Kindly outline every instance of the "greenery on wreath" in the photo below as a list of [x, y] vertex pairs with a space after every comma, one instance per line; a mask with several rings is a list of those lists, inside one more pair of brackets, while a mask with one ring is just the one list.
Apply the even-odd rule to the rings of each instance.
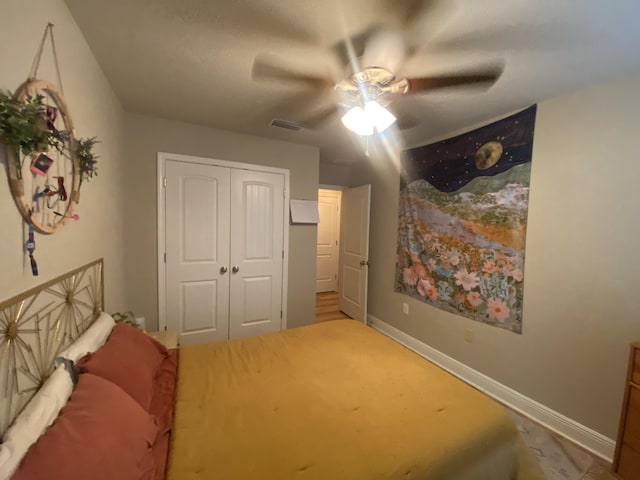
[[115, 312], [111, 314], [112, 317], [115, 323], [126, 323], [137, 328], [137, 324], [135, 318], [135, 314], [131, 311], [127, 311], [125, 312]]
[[[15, 147], [18, 151], [16, 157], [16, 171], [18, 178], [22, 178], [22, 163], [19, 153], [25, 156], [40, 152], [47, 151], [52, 148], [67, 156], [65, 145], [69, 142], [69, 132], [47, 127], [46, 116], [46, 108], [43, 95], [28, 96], [22, 102], [7, 92], [0, 91], [0, 142]], [[99, 142], [96, 137], [78, 139], [74, 147], [79, 169], [80, 183], [97, 175], [97, 161], [98, 157], [93, 151], [95, 144]]]
[[85, 178], [87, 181], [95, 175], [97, 176], [97, 159], [100, 158], [93, 153], [93, 149], [96, 143], [100, 143], [95, 136], [90, 138], [82, 138], [77, 141], [76, 156], [80, 172], [80, 185]]
[[[45, 106], [43, 102], [43, 97], [39, 95], [27, 97], [24, 103], [7, 93], [0, 91], [0, 142], [15, 147], [25, 156], [40, 151], [47, 150], [51, 147], [61, 151], [62, 146], [60, 140], [53, 135], [46, 127], [45, 116]], [[20, 179], [21, 173], [21, 165], [18, 158], [17, 172]]]

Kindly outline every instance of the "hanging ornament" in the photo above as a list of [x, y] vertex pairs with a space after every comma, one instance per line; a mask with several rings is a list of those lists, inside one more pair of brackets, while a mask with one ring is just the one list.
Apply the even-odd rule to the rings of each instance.
[[28, 238], [25, 244], [25, 249], [28, 253], [30, 259], [31, 269], [33, 276], [38, 276], [38, 269], [37, 262], [33, 254], [36, 248], [34, 233], [34, 229], [33, 225], [30, 221], [28, 224]]

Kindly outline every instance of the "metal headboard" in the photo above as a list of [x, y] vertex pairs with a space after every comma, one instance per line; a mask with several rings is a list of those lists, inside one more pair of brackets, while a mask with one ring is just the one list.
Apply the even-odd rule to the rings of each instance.
[[0, 438], [26, 404], [35, 394], [45, 380], [52, 374], [54, 367], [54, 358], [84, 332], [95, 320], [103, 309], [104, 301], [103, 270], [103, 259], [99, 259], [0, 303]]

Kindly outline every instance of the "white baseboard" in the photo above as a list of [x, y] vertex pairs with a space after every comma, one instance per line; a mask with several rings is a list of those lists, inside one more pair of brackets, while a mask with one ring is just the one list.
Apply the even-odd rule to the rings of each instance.
[[615, 441], [555, 411], [537, 402], [477, 371], [377, 318], [369, 314], [368, 319], [369, 325], [464, 381], [493, 398], [555, 432], [565, 437], [601, 458], [612, 462], [615, 449]]

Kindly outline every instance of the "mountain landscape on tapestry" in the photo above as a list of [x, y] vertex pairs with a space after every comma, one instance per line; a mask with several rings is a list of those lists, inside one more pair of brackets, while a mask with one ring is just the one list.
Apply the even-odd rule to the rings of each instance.
[[407, 151], [402, 163], [395, 290], [425, 302], [437, 308], [521, 334], [524, 284], [524, 262], [533, 133], [536, 109], [534, 105], [522, 112], [479, 129], [433, 144]]

